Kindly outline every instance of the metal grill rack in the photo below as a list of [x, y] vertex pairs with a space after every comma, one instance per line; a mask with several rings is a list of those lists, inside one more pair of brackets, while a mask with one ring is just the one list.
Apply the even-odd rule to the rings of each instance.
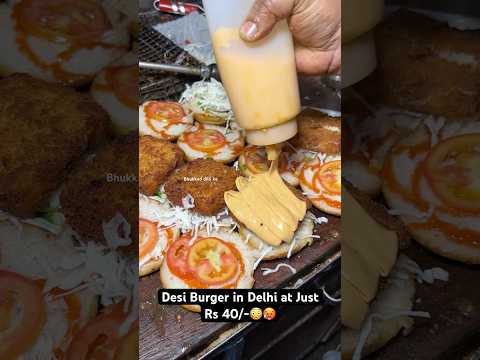
[[[194, 66], [198, 66], [201, 64], [190, 55], [167, 38], [153, 29], [152, 26], [162, 22], [174, 20], [175, 16], [157, 13], [157, 11], [151, 11], [140, 14], [140, 23], [141, 25], [139, 39], [139, 61]], [[185, 88], [185, 84], [193, 79], [176, 75], [141, 69], [139, 82], [140, 94], [140, 99], [142, 102], [150, 99], [177, 100]]]

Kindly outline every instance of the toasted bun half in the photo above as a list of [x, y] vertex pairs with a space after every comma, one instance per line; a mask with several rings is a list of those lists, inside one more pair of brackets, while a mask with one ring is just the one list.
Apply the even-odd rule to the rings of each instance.
[[[480, 122], [472, 122], [446, 121], [442, 118], [426, 117], [420, 125], [408, 136], [401, 139], [392, 149], [385, 161], [382, 191], [387, 204], [399, 217], [408, 229], [414, 239], [432, 252], [450, 259], [471, 264], [480, 264], [480, 249], [478, 242], [480, 231], [479, 223], [480, 219], [479, 206], [472, 207], [479, 192], [477, 166], [473, 155], [480, 139]], [[414, 156], [409, 156], [417, 149]]]
[[369, 196], [374, 197], [380, 194], [382, 185], [382, 180], [379, 172], [372, 168], [364, 158], [358, 157], [356, 158], [352, 157], [348, 157], [343, 159], [342, 170], [342, 176], [346, 179], [356, 188]]
[[209, 112], [205, 112], [203, 113], [194, 113], [194, 119], [199, 122], [201, 123], [215, 125], [222, 125], [226, 123], [226, 118], [208, 113]]
[[[476, 265], [480, 264], [480, 249], [473, 246], [459, 242], [453, 240], [451, 235], [440, 229], [430, 228], [419, 228], [415, 226], [419, 221], [418, 217], [405, 215], [400, 217], [414, 239], [424, 247], [437, 254], [453, 260]], [[394, 209], [405, 208], [405, 201], [396, 193], [389, 190], [385, 185], [383, 189], [383, 194], [389, 206]], [[463, 220], [466, 224], [470, 220], [472, 224], [479, 220], [463, 219], [452, 215], [444, 215], [461, 224]]]
[[[341, 215], [341, 194], [340, 190], [341, 178], [341, 159], [340, 155], [330, 156], [322, 160], [320, 154], [312, 159], [306, 159], [301, 166], [300, 177], [300, 185], [303, 192], [315, 207], [328, 214], [339, 216]], [[329, 188], [325, 188], [324, 184], [328, 184]]]
[[372, 303], [369, 313], [360, 330], [356, 330], [344, 327], [341, 334], [342, 360], [348, 360], [352, 358], [358, 346], [361, 335], [365, 335], [366, 329], [371, 327], [361, 352], [361, 358], [380, 349], [398, 334], [403, 328], [404, 332], [413, 326], [413, 319], [406, 314], [412, 311], [416, 277], [415, 273], [411, 271], [412, 267], [412, 260], [401, 254], [395, 266], [387, 280], [386, 285], [377, 295], [376, 300]]
[[[161, 218], [162, 213], [169, 209], [169, 205], [151, 199], [143, 195], [139, 195], [139, 212], [140, 224], [144, 221], [148, 223], [154, 223], [157, 229], [158, 239], [154, 248], [146, 254], [142, 254], [142, 243], [140, 246], [139, 276], [145, 276], [159, 270], [159, 269], [164, 257], [164, 253], [169, 241], [173, 241], [177, 239], [179, 235], [179, 229], [176, 227], [172, 227], [167, 230], [160, 228], [162, 219]], [[143, 235], [141, 237], [143, 240]]]
[[[215, 237], [234, 246], [242, 258], [244, 270], [236, 282], [236, 288], [247, 289], [252, 288], [254, 281], [253, 275], [254, 269], [254, 264], [256, 260], [255, 252], [250, 249], [242, 240], [240, 236], [236, 233], [229, 233], [225, 231], [212, 231], [208, 234], [202, 229], [198, 234], [199, 238]], [[160, 270], [160, 280], [163, 287], [167, 289], [187, 289], [192, 288], [184, 280], [173, 273], [170, 268], [166, 259], [161, 265]], [[196, 305], [184, 305], [183, 307], [191, 311], [200, 311], [200, 306]], [[209, 288], [221, 288], [223, 287], [220, 285], [208, 287]]]
[[180, 305], [187, 310], [194, 312], [198, 312], [197, 313], [201, 311], [201, 307], [198, 305]]
[[150, 261], [139, 268], [139, 276], [141, 277], [146, 276], [159, 270], [163, 260], [163, 256], [162, 259], [158, 260], [150, 260]]
[[287, 257], [289, 253], [292, 255], [296, 253], [313, 242], [312, 233], [313, 235], [314, 223], [310, 218], [306, 217], [302, 222], [294, 235], [294, 240], [290, 243], [283, 243], [278, 246], [270, 246], [252, 232], [242, 225], [240, 225], [239, 230], [240, 235], [245, 243], [253, 249], [261, 253], [263, 249], [269, 246], [272, 248], [263, 258], [265, 260], [270, 260]]
[[192, 161], [196, 159], [212, 159], [219, 162], [225, 163], [229, 163], [235, 160], [239, 155], [243, 149], [244, 145], [244, 137], [241, 131], [233, 128], [228, 130], [220, 126], [207, 124], [197, 124], [179, 136], [177, 143], [178, 147], [184, 152], [188, 161]]

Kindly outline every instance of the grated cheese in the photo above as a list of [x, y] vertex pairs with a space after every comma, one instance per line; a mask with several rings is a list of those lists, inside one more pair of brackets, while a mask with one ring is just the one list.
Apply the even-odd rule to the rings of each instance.
[[[33, 279], [46, 279], [43, 291], [49, 309], [44, 328], [40, 336], [31, 351], [19, 359], [23, 360], [44, 359], [50, 358], [51, 349], [58, 347], [58, 341], [65, 342], [65, 334], [61, 332], [62, 321], [67, 322], [65, 313], [60, 311], [65, 296], [87, 290], [94, 296], [99, 296], [101, 304], [106, 306], [123, 301], [132, 302], [131, 311], [126, 320], [132, 322], [138, 317], [136, 301], [137, 291], [135, 287], [138, 282], [137, 259], [130, 259], [104, 245], [92, 241], [84, 243], [70, 227], [65, 226], [59, 234], [53, 235], [35, 226], [24, 224], [14, 217], [0, 213], [0, 219], [8, 221], [11, 225], [4, 223], [2, 231], [11, 234], [0, 238], [0, 252], [2, 256], [1, 268], [18, 273]], [[55, 287], [66, 291], [53, 297], [47, 293]]]
[[287, 256], [287, 260], [288, 259], [291, 257], [292, 253], [293, 250], [296, 243], [297, 239], [298, 238], [294, 237], [290, 246], [289, 249]]
[[217, 213], [217, 218], [220, 218], [224, 216], [229, 216], [229, 212], [227, 207], [225, 207], [224, 210], [222, 210], [218, 215]]
[[429, 130], [431, 135], [431, 147], [432, 147], [438, 143], [438, 139], [439, 139], [438, 135], [440, 130], [444, 125], [445, 123], [445, 119], [443, 118], [436, 118], [432, 116], [428, 116], [424, 121], [425, 124]]
[[336, 126], [331, 126], [323, 125], [322, 127], [327, 130], [333, 132], [339, 132], [337, 133], [341, 132], [340, 128]]
[[325, 298], [326, 298], [330, 301], [335, 303], [339, 303], [341, 302], [341, 298], [334, 298], [326, 292], [325, 286], [324, 285], [321, 289]]
[[238, 224], [236, 222], [231, 229], [229, 231], [230, 235], [232, 233], [238, 228]]
[[139, 282], [138, 279], [138, 275], [131, 271], [126, 278], [126, 282], [132, 289], [129, 296], [126, 300], [124, 306], [124, 312], [127, 313], [130, 306], [130, 311], [125, 320], [120, 327], [118, 331], [119, 335], [122, 336], [126, 335], [130, 329], [133, 323], [138, 319], [139, 313], [139, 295], [138, 286]]
[[[362, 352], [373, 328], [373, 320], [387, 321], [401, 317], [413, 317], [432, 318], [428, 312], [420, 311], [415, 311], [408, 309], [403, 310], [398, 307], [392, 307], [390, 304], [390, 308], [388, 311], [378, 312], [373, 312], [365, 321], [360, 331], [356, 348], [353, 355], [352, 360], [360, 360], [362, 356]], [[403, 280], [404, 279], [411, 278], [411, 275], [416, 275], [418, 281], [429, 280], [430, 275], [425, 275], [425, 273], [416, 262], [406, 256], [401, 254], [397, 262], [396, 268], [390, 276], [390, 278]], [[446, 279], [448, 274], [445, 270], [439, 271], [436, 270], [431, 272], [436, 274], [439, 278]], [[405, 325], [401, 326], [404, 328], [404, 335], [412, 325]], [[433, 278], [436, 275], [432, 275]]]
[[294, 285], [293, 288], [299, 288], [302, 284], [303, 286], [304, 281], [301, 277], [300, 279], [297, 280]]
[[329, 219], [327, 217], [321, 216], [317, 217], [311, 213], [308, 214], [312, 215], [308, 217], [315, 223], [319, 225], [325, 224], [329, 222]]
[[387, 213], [393, 216], [408, 216], [423, 220], [430, 218], [433, 214], [435, 210], [435, 208], [431, 203], [430, 206], [427, 212], [422, 212], [418, 210], [410, 209], [404, 208], [406, 209], [389, 209], [388, 208]]
[[63, 298], [55, 301], [47, 301], [45, 322], [41, 332], [37, 338], [35, 343], [29, 350], [18, 357], [17, 360], [30, 360], [51, 359], [55, 349], [61, 347], [62, 343], [67, 335], [69, 325], [67, 319], [68, 308]]
[[22, 220], [24, 223], [36, 226], [43, 229], [48, 231], [54, 234], [57, 234], [61, 232], [65, 219], [62, 214], [58, 214], [63, 217], [63, 221], [60, 221], [60, 223], [56, 223], [45, 218], [40, 217], [29, 219]]
[[421, 268], [417, 263], [409, 258], [405, 258], [405, 267], [412, 273], [416, 275], [417, 282], [421, 283], [425, 282], [429, 284], [433, 284], [435, 280], [440, 280], [445, 282], [449, 281], [449, 273], [445, 270], [441, 268], [437, 267], [431, 269], [423, 270]]
[[22, 222], [17, 218], [1, 210], [0, 211], [0, 221], [7, 221], [14, 225], [17, 229], [19, 234], [22, 232], [23, 228]]
[[273, 269], [269, 268], [261, 268], [262, 274], [264, 276], [274, 273], [278, 272], [280, 269], [280, 268], [284, 267], [288, 268], [294, 275], [297, 272], [295, 268], [290, 265], [286, 263], [280, 263], [274, 268]]
[[195, 207], [195, 203], [194, 199], [191, 194], [187, 194], [186, 196], [182, 198], [182, 206], [186, 209], [191, 209]]
[[[165, 208], [161, 211], [154, 210], [156, 221], [160, 222], [163, 226], [177, 226], [182, 233], [193, 232], [193, 238], [195, 238], [199, 229], [207, 228], [211, 230], [213, 229], [218, 230], [225, 227], [229, 228], [233, 227], [232, 231], [239, 225], [230, 217], [220, 218], [227, 214], [228, 216], [228, 211], [224, 210], [215, 216], [204, 216], [183, 207], [173, 205], [168, 199], [164, 202]], [[153, 200], [157, 199], [154, 197], [148, 197]]]
[[187, 85], [187, 89], [182, 94], [179, 102], [190, 108], [194, 113], [207, 113], [224, 118], [231, 121], [234, 117], [228, 97], [221, 83], [214, 79], [210, 81], [203, 81], [196, 82], [191, 85]]
[[273, 248], [269, 246], [267, 246], [262, 252], [260, 255], [260, 256], [255, 262], [253, 267], [254, 271], [258, 266], [259, 264], [262, 260]]
[[[117, 212], [115, 216], [108, 222], [102, 222], [102, 225], [104, 236], [109, 247], [114, 250], [119, 247], [131, 245], [132, 241], [130, 236], [131, 232], [131, 226], [123, 216], [123, 215]], [[121, 236], [119, 230], [123, 229], [124, 234], [125, 235]]]
[[360, 332], [359, 339], [351, 360], [361, 360], [362, 356], [362, 352], [373, 326], [373, 320], [377, 319], [380, 320], [385, 321], [404, 316], [415, 317], [430, 318], [430, 314], [428, 312], [418, 311], [400, 311], [396, 312], [393, 312], [387, 315], [375, 314], [371, 314], [367, 319], [365, 323]]

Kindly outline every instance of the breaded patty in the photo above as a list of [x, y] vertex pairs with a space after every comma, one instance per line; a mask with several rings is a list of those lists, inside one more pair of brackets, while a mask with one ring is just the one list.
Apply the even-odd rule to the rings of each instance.
[[319, 111], [312, 109], [305, 109], [297, 116], [298, 126], [298, 133], [290, 142], [295, 148], [324, 153], [330, 155], [339, 154], [341, 145], [341, 123], [340, 118], [331, 117]]
[[70, 165], [77, 160], [89, 149], [98, 143], [105, 135], [109, 126], [108, 114], [88, 96], [77, 92], [70, 88], [36, 79], [26, 74], [15, 74], [0, 80], [0, 133], [2, 137], [0, 144], [0, 209], [21, 217], [32, 217], [51, 193], [59, 187]]
[[[84, 238], [106, 243], [104, 235], [102, 224], [108, 222], [118, 214], [122, 215], [131, 226], [132, 245], [124, 250], [130, 251], [138, 250], [138, 185], [137, 181], [138, 167], [138, 133], [133, 133], [118, 139], [98, 150], [95, 154], [84, 161], [69, 175], [62, 191], [60, 199], [62, 211], [66, 218], [67, 223]], [[119, 229], [121, 235], [123, 230]]]
[[444, 116], [450, 118], [466, 118], [478, 115], [480, 111], [480, 34], [479, 30], [462, 31], [451, 28], [445, 23], [436, 21], [424, 15], [406, 10], [399, 10], [388, 17], [374, 30], [377, 49], [378, 67], [373, 74], [356, 86], [370, 103], [403, 108], [407, 110]]
[[221, 209], [225, 207], [224, 196], [225, 191], [236, 190], [235, 179], [239, 175], [236, 170], [213, 160], [207, 159], [198, 159], [188, 163], [182, 167], [175, 173], [170, 176], [165, 184], [165, 191], [170, 201], [178, 206], [182, 206], [182, 199], [189, 194], [193, 197], [195, 205], [194, 211], [204, 215], [216, 215]]
[[157, 139], [151, 136], [141, 136], [139, 143], [139, 186], [140, 192], [146, 195], [154, 195], [165, 181], [170, 172], [176, 168], [180, 164], [183, 159], [184, 154], [178, 146], [168, 141]]

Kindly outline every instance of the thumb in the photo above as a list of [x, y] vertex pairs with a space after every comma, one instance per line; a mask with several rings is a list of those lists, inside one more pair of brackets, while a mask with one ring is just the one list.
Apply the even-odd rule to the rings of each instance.
[[295, 0], [256, 0], [240, 30], [240, 36], [244, 41], [251, 42], [259, 40], [267, 36], [272, 30], [277, 22], [289, 16], [293, 8]]

